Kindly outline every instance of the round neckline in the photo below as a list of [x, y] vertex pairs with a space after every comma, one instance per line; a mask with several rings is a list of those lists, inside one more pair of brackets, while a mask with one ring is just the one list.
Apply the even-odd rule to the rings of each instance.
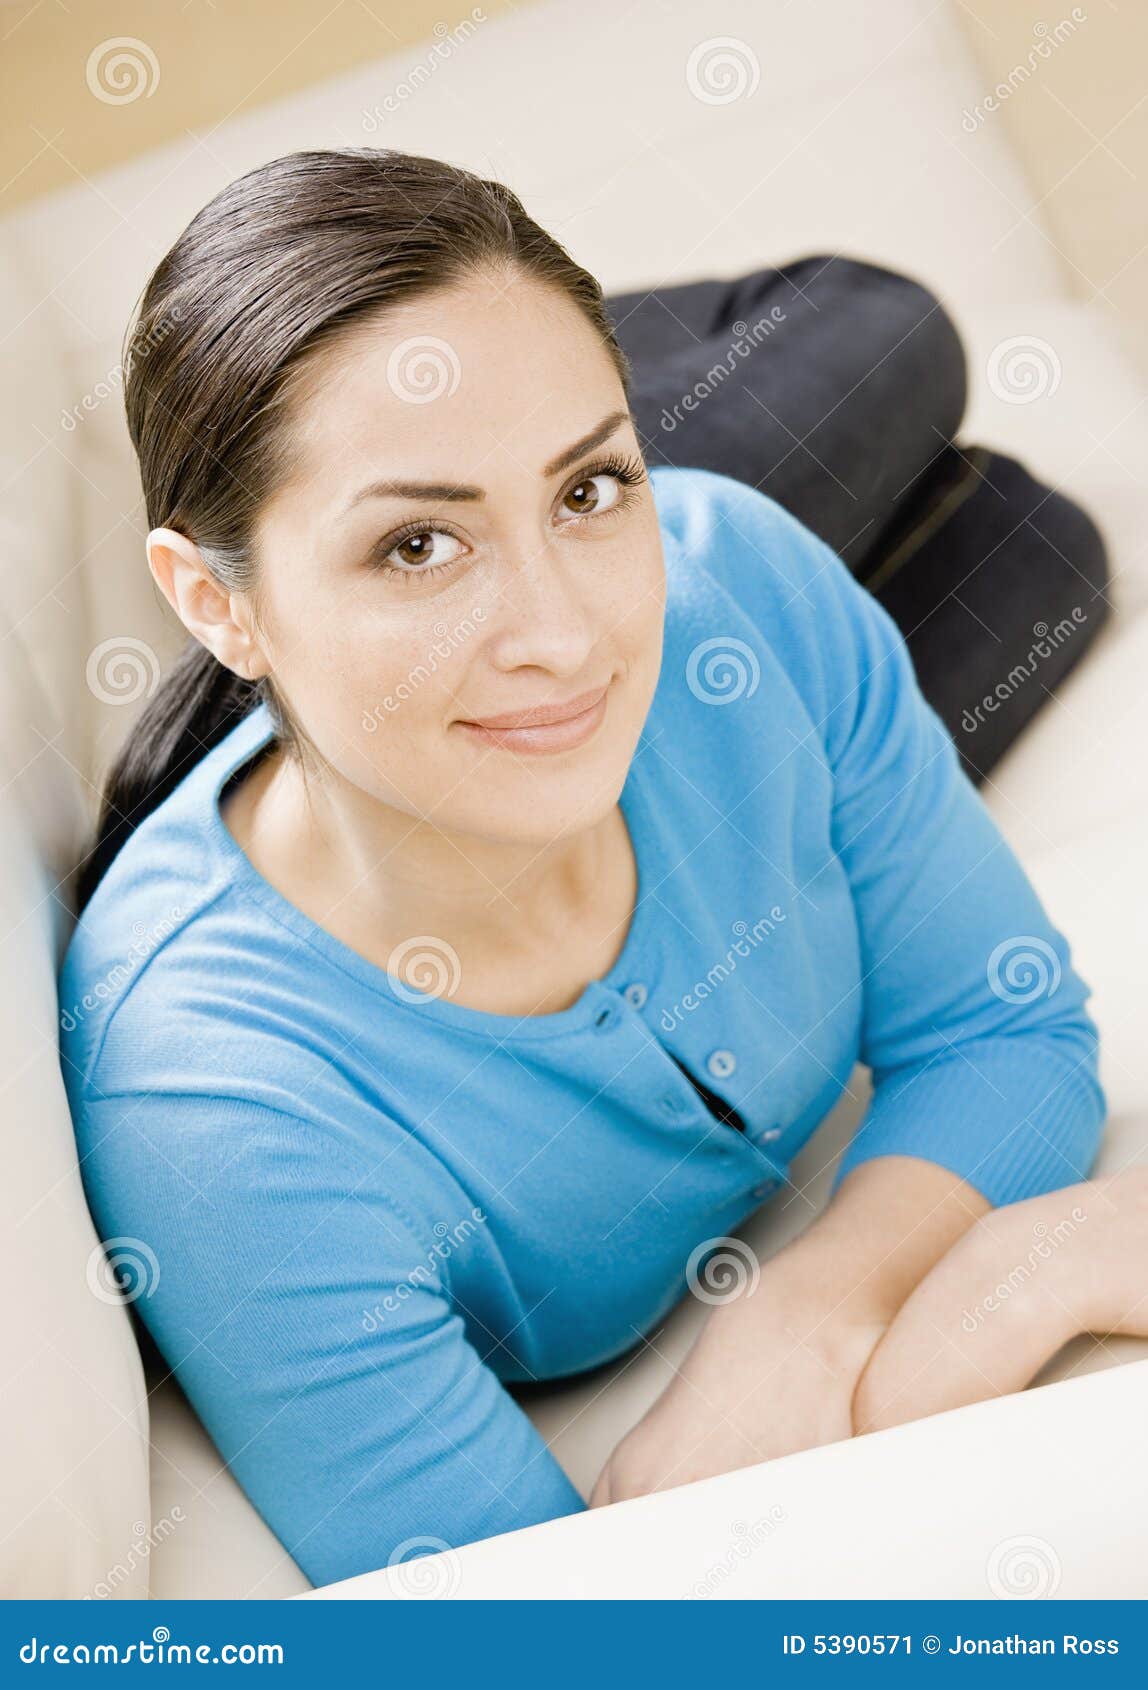
[[656, 819], [640, 776], [640, 740], [618, 800], [630, 837], [637, 877], [636, 902], [621, 954], [605, 974], [588, 982], [576, 1001], [566, 1008], [540, 1015], [502, 1015], [458, 1004], [401, 981], [345, 943], [286, 898], [260, 873], [227, 827], [220, 808], [224, 788], [275, 737], [269, 706], [264, 701], [243, 718], [204, 759], [201, 825], [228, 870], [228, 879], [241, 893], [254, 899], [277, 921], [337, 967], [377, 993], [384, 993], [396, 1007], [499, 1041], [544, 1038], [581, 1030], [601, 1013], [603, 994], [612, 996], [638, 979], [649, 986], [655, 953], [648, 941], [651, 895], [663, 872]]

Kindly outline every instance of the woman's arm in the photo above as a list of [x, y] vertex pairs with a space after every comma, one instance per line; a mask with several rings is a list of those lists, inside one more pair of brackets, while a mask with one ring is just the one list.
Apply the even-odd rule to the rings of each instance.
[[1023, 1388], [1071, 1337], [1084, 1332], [1148, 1335], [1148, 1167], [1135, 1167], [1115, 1176], [1072, 1185], [995, 1211], [970, 1228], [913, 1291], [875, 1349], [859, 1383], [854, 1406], [856, 1431], [872, 1431]]
[[999, 1207], [1087, 1177], [1099, 1144], [1106, 1103], [1099, 1077], [1099, 1033], [1085, 1006], [1091, 992], [1012, 849], [963, 769], [950, 735], [921, 692], [905, 640], [891, 616], [825, 543], [755, 489], [728, 481], [712, 494], [713, 525], [689, 536], [740, 607], [753, 620], [803, 702], [810, 729], [796, 745], [763, 746], [763, 781], [780, 767], [807, 807], [827, 805], [829, 845], [851, 891], [856, 938], [833, 933], [830, 975], [859, 1026], [859, 1055], [873, 1075], [872, 1103], [837, 1169], [835, 1185], [866, 1159], [894, 1154], [940, 1163]]
[[[444, 1186], [441, 1208], [408, 1216], [395, 1191], [403, 1185], [403, 1128], [353, 1088], [301, 1083], [285, 1043], [279, 1063], [284, 1092], [308, 1112], [295, 1117], [246, 1097], [187, 1091], [93, 1098], [79, 1115], [86, 1184], [102, 1236], [133, 1239], [157, 1264], [135, 1306], [238, 1484], [306, 1576], [317, 1586], [585, 1509], [585, 1503], [527, 1416], [474, 1346], [448, 1283], [478, 1234], [458, 1225], [475, 1216]], [[329, 1097], [360, 1136], [332, 1126]], [[461, 1240], [444, 1258], [437, 1224]]]
[[891, 617], [822, 541], [755, 489], [713, 477], [713, 524], [689, 536], [764, 636], [805, 705], [811, 729], [777, 761], [796, 760], [808, 804], [826, 803], [828, 843], [851, 891], [856, 953], [842, 962], [841, 1000], [856, 1006], [860, 1058], [874, 1075], [872, 1101], [835, 1174], [830, 1205], [808, 1233], [768, 1264], [753, 1295], [714, 1313], [674, 1383], [610, 1460], [592, 1502], [671, 1484], [851, 1434], [851, 1395], [882, 1332], [909, 1291], [979, 1214], [1084, 1178], [1097, 1151], [1106, 1102], [1098, 1077], [1098, 1032], [1084, 1005], [1090, 993], [1024, 871], [962, 768], [951, 738], [920, 690], [904, 639]]
[[598, 1480], [590, 1505], [609, 1503], [851, 1436], [853, 1393], [864, 1366], [902, 1303], [921, 1279], [990, 1206], [981, 1193], [936, 1164], [897, 1155], [869, 1160], [843, 1180], [827, 1207], [803, 1234], [764, 1264], [754, 1290], [713, 1309], [678, 1375], [636, 1428], [616, 1448]]

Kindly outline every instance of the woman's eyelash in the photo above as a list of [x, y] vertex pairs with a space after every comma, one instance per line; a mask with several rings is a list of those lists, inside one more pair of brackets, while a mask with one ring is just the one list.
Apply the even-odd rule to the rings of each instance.
[[[614, 453], [580, 471], [563, 494], [563, 499], [575, 488], [601, 475], [611, 475], [620, 482], [625, 490], [617, 505], [602, 513], [590, 512], [576, 520], [591, 520], [596, 516], [616, 514], [628, 505], [630, 490], [647, 479], [643, 460], [633, 455]], [[456, 560], [443, 564], [411, 568], [400, 568], [386, 562], [387, 557], [408, 538], [427, 533], [443, 533], [455, 538], [447, 528], [429, 526], [427, 522], [414, 520], [403, 528], [388, 536], [374, 549], [371, 560], [372, 566], [390, 575], [411, 579], [426, 579], [454, 567]]]
[[579, 472], [578, 480], [571, 484], [575, 486], [600, 474], [612, 474], [625, 485], [630, 486], [638, 484], [646, 479], [645, 467], [641, 459], [635, 456], [620, 454], [613, 454]]

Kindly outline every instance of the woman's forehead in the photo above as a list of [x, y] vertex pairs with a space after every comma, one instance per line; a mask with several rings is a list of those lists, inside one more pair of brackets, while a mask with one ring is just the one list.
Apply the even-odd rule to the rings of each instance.
[[480, 370], [443, 337], [417, 341], [394, 335], [373, 341], [360, 359], [344, 363], [328, 382], [319, 382], [297, 412], [296, 467], [290, 490], [310, 500], [320, 490], [331, 520], [344, 517], [362, 486], [376, 480], [437, 483], [440, 499], [449, 485], [494, 491], [500, 481], [520, 486], [524, 478], [540, 478], [583, 435], [589, 436], [606, 417], [614, 417], [618, 428], [629, 414], [617, 375], [607, 356], [591, 369], [572, 372], [559, 358], [550, 369], [542, 359], [519, 371], [485, 360]]

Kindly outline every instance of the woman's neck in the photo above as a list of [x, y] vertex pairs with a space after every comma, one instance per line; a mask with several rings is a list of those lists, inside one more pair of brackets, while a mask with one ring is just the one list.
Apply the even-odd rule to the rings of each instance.
[[455, 981], [451, 1001], [506, 1014], [548, 1013], [575, 1000], [587, 981], [606, 972], [623, 946], [637, 896], [637, 870], [626, 822], [617, 805], [583, 832], [541, 845], [453, 833], [338, 781], [305, 779], [298, 761], [274, 747], [220, 804], [225, 823], [258, 872], [310, 919], [389, 972], [404, 976], [403, 960], [413, 958], [410, 984], [427, 989], [419, 973], [413, 937], [441, 946]]

